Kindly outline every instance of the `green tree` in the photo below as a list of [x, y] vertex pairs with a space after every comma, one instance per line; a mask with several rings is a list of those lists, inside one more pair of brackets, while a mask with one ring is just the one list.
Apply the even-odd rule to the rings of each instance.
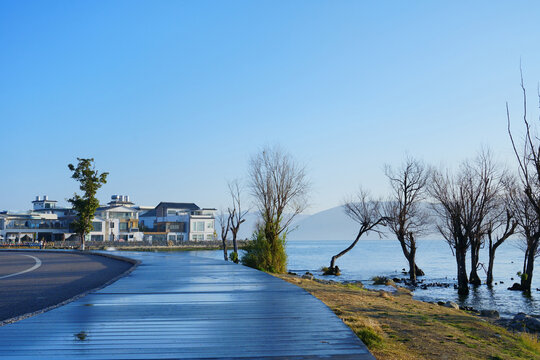
[[252, 244], [245, 249], [245, 254], [241, 261], [246, 265], [270, 272], [281, 273], [286, 272], [286, 266], [287, 260], [284, 246], [286, 234], [293, 219], [307, 207], [307, 196], [309, 185], [304, 167], [300, 165], [287, 153], [278, 148], [265, 148], [251, 159], [249, 169], [249, 185], [255, 204], [259, 211], [259, 224]]
[[80, 189], [83, 193], [83, 195], [74, 194], [73, 198], [67, 200], [72, 204], [73, 208], [77, 213], [77, 218], [72, 224], [74, 231], [81, 239], [81, 249], [85, 250], [85, 236], [93, 230], [92, 221], [96, 211], [99, 206], [99, 202], [96, 196], [97, 191], [102, 185], [106, 183], [108, 172], [99, 173], [95, 168], [93, 158], [86, 159], [82, 158], [77, 158], [78, 162], [77, 167], [70, 163], [68, 167], [73, 173], [71, 177], [80, 183]]

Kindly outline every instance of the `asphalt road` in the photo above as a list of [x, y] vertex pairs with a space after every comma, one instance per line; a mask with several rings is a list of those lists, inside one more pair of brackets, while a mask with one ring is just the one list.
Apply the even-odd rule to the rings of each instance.
[[7, 251], [0, 251], [0, 322], [15, 317], [40, 310], [55, 305], [84, 292], [101, 286], [130, 268], [132, 264], [122, 261], [99, 256], [73, 253], [52, 253], [36, 251], [15, 252]]

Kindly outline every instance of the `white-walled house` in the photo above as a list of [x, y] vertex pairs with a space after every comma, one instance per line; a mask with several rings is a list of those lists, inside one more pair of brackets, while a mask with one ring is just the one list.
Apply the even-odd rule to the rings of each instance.
[[193, 211], [190, 217], [190, 240], [193, 241], [204, 241], [202, 240], [211, 241], [217, 239], [216, 235], [215, 226], [215, 215], [216, 209], [202, 209]]
[[139, 231], [138, 220], [138, 213], [136, 209], [122, 205], [110, 205], [105, 207], [101, 207], [96, 210], [94, 222], [96, 231], [90, 234], [97, 240], [99, 235], [103, 236], [102, 240], [109, 241], [143, 241], [143, 233]]
[[[120, 195], [113, 195], [107, 206], [102, 206], [97, 209], [92, 223], [93, 229], [87, 236], [86, 241], [149, 241], [156, 240], [178, 243], [188, 241], [209, 241], [216, 240], [215, 221], [215, 209], [200, 208], [194, 203], [161, 202], [155, 208], [136, 206], [130, 201], [128, 196]], [[33, 202], [33, 210], [23, 213], [12, 213], [6, 212], [0, 213], [0, 241], [9, 242], [34, 241], [60, 241], [71, 238], [74, 234], [70, 225], [78, 217], [73, 209], [57, 207], [57, 201], [44, 197], [37, 196]]]
[[68, 224], [64, 219], [59, 219], [58, 214], [41, 213], [31, 211], [24, 213], [12, 213], [8, 212], [0, 213], [0, 235], [2, 242], [19, 243], [22, 241], [59, 241], [63, 240]]
[[215, 228], [215, 209], [201, 209], [194, 203], [160, 202], [155, 208], [140, 214], [139, 219], [143, 226], [152, 231], [144, 232], [149, 236], [165, 236], [168, 241], [176, 242], [193, 241], [211, 241], [216, 239]]

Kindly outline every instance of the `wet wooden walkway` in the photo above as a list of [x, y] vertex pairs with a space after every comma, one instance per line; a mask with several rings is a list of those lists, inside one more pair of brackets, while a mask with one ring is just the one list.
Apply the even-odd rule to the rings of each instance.
[[321, 302], [300, 288], [264, 273], [230, 263], [193, 256], [188, 253], [121, 253], [121, 255], [137, 259], [142, 262], [135, 271], [111, 285], [66, 305], [36, 316], [0, 328], [0, 359], [230, 359], [235, 358], [258, 359], [374, 359], [354, 333]]

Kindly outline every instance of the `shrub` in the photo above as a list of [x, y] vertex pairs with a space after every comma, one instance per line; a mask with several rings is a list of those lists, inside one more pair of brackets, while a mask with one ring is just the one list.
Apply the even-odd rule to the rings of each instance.
[[238, 263], [238, 253], [233, 251], [233, 252], [230, 253], [229, 256], [230, 261], [237, 263]]
[[384, 276], [376, 276], [372, 278], [373, 284], [374, 285], [393, 285], [394, 283], [392, 280]]
[[279, 237], [273, 241], [269, 241], [266, 237], [263, 230], [259, 229], [254, 233], [252, 241], [247, 244], [245, 248], [245, 252], [241, 259], [242, 264], [256, 269], [273, 273], [286, 273], [287, 256], [285, 250], [285, 236]]
[[371, 349], [379, 347], [382, 345], [383, 338], [377, 333], [373, 330], [367, 327], [363, 327], [365, 328], [360, 328], [355, 331], [356, 334], [368, 348], [369, 349]]

